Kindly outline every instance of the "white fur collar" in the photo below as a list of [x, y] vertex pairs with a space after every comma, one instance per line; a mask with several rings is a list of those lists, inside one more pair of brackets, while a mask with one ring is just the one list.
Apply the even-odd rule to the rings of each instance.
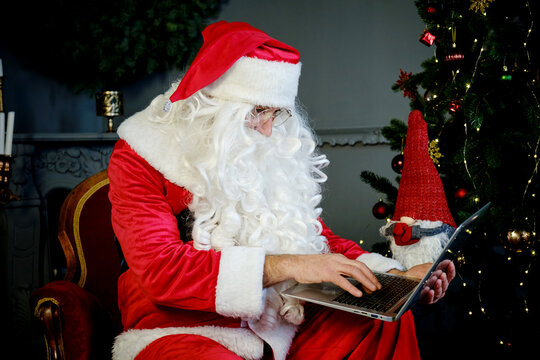
[[148, 120], [147, 109], [133, 115], [122, 122], [117, 131], [119, 137], [127, 142], [133, 150], [159, 172], [168, 180], [179, 186], [184, 187], [182, 183], [179, 157], [180, 151], [179, 145], [174, 135], [174, 130], [172, 125], [152, 122]]

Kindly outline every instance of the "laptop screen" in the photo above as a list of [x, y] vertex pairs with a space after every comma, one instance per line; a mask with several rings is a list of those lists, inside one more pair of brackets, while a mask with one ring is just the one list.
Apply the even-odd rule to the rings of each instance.
[[411, 297], [405, 302], [400, 311], [399, 314], [400, 315], [417, 302], [420, 298], [422, 289], [434, 271], [436, 271], [442, 261], [447, 260], [454, 260], [458, 254], [458, 250], [462, 248], [466, 239], [467, 239], [478, 220], [487, 210], [491, 203], [488, 203], [472, 215], [457, 227], [444, 249], [436, 261], [434, 261], [432, 266], [415, 290]]

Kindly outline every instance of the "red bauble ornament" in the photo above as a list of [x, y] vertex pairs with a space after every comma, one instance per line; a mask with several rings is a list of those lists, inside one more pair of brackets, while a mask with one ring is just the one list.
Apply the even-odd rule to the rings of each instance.
[[466, 197], [468, 193], [468, 191], [466, 189], [462, 188], [458, 188], [454, 193], [454, 198], [458, 199], [462, 199]]
[[390, 206], [385, 203], [380, 199], [372, 208], [372, 212], [375, 218], [379, 219], [383, 219], [387, 217], [389, 215], [390, 211]]
[[394, 171], [399, 174], [401, 174], [403, 169], [404, 161], [404, 155], [402, 154], [398, 154], [392, 159], [391, 166]]

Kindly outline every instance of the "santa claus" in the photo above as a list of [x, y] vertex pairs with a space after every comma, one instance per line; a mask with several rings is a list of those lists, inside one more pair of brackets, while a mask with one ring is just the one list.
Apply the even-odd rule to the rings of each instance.
[[406, 269], [437, 259], [453, 233], [456, 226], [448, 207], [445, 194], [441, 180], [428, 151], [428, 141], [427, 125], [420, 111], [414, 110], [409, 114], [408, 125], [404, 154], [404, 163], [393, 219], [380, 228], [381, 235], [388, 239], [393, 258], [400, 262]]
[[[301, 303], [285, 301], [279, 291], [295, 281], [309, 283], [330, 281], [359, 297], [363, 294], [345, 278], [350, 276], [362, 283], [364, 292], [376, 291], [381, 286], [371, 271], [405, 271], [396, 260], [365, 252], [357, 244], [334, 235], [321, 220], [321, 184], [327, 179], [321, 169], [329, 163], [325, 156], [317, 153], [316, 142], [305, 115], [295, 103], [301, 65], [298, 51], [245, 23], [230, 23], [222, 21], [206, 27], [203, 33], [204, 44], [184, 76], [164, 94], [157, 96], [147, 108], [124, 121], [118, 129], [119, 140], [111, 156], [109, 169], [112, 222], [129, 267], [119, 280], [119, 306], [125, 331], [116, 338], [113, 354], [115, 359], [259, 359], [266, 356], [282, 359], [344, 358], [349, 355], [353, 358], [418, 358], [418, 353], [412, 316], [408, 312], [396, 323], [386, 323], [357, 316], [352, 325], [348, 313], [308, 306], [305, 312]], [[440, 271], [426, 294], [427, 302], [434, 302], [442, 295], [452, 277]], [[177, 217], [187, 211], [191, 214], [181, 225], [189, 228], [187, 237], [181, 237]], [[408, 274], [426, 272], [427, 266], [418, 266]], [[330, 336], [340, 338], [339, 346], [328, 344]]]

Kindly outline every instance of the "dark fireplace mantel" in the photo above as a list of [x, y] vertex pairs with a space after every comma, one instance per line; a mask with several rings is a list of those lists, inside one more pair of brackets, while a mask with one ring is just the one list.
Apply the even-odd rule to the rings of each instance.
[[13, 161], [9, 189], [18, 198], [0, 206], [0, 235], [2, 246], [3, 289], [6, 289], [3, 301], [11, 311], [10, 321], [15, 334], [29, 331], [33, 309], [29, 309], [29, 296], [32, 291], [62, 274], [54, 260], [60, 256], [54, 252], [58, 246], [55, 237], [55, 228], [59, 210], [59, 206], [69, 191], [86, 178], [106, 168], [114, 145], [118, 138], [117, 133], [51, 133], [49, 134], [15, 134], [13, 142]]

